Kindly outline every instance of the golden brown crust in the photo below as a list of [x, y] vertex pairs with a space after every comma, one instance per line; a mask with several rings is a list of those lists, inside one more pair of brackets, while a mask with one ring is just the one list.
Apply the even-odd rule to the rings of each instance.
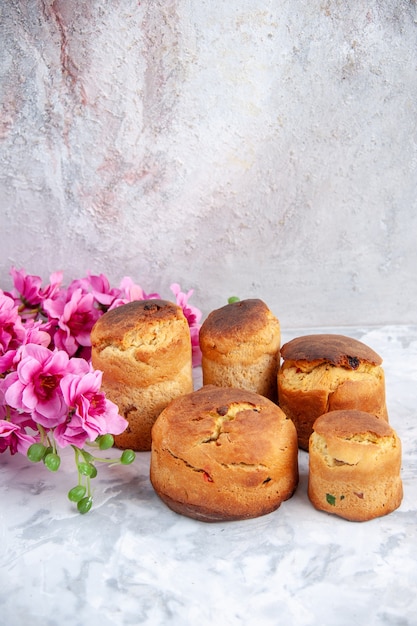
[[241, 389], [206, 386], [198, 391], [174, 400], [160, 415], [152, 428], [151, 481], [158, 495], [176, 512], [204, 521], [236, 520], [259, 516], [271, 512], [292, 495], [298, 482], [298, 453], [296, 432], [293, 424], [274, 403], [257, 394]]
[[310, 438], [309, 449], [309, 475], [308, 494], [311, 501], [316, 508], [352, 521], [366, 521], [389, 513], [399, 507], [403, 493], [400, 474], [401, 464], [401, 443], [395, 431], [383, 420], [366, 412], [353, 410], [331, 411], [320, 417], [314, 422], [314, 431]]
[[386, 421], [379, 419], [375, 419], [376, 416], [367, 412], [356, 410], [340, 410], [327, 413], [319, 417], [315, 422], [313, 428], [315, 433], [328, 438], [349, 439], [353, 437], [374, 439], [393, 436], [394, 432], [392, 427]]
[[234, 345], [247, 341], [253, 342], [253, 337], [263, 332], [268, 325], [272, 315], [266, 304], [261, 299], [247, 299], [231, 303], [211, 312], [202, 325], [200, 332], [200, 346], [202, 350], [210, 350], [214, 348], [218, 351], [229, 352], [229, 341]]
[[151, 427], [162, 409], [175, 397], [192, 391], [192, 358], [189, 326], [181, 308], [172, 302], [161, 300], [145, 300], [132, 302], [109, 311], [98, 320], [92, 330], [92, 362], [94, 367], [103, 371], [103, 389], [108, 397], [118, 405], [119, 411], [128, 421], [129, 425], [125, 432], [115, 438], [116, 445], [121, 448], [132, 448], [136, 450], [150, 450], [151, 442]]
[[171, 371], [182, 367], [189, 362], [191, 347], [188, 323], [180, 307], [170, 302], [161, 300], [144, 300], [129, 303], [111, 310], [98, 319], [92, 330], [91, 336], [94, 367], [104, 370], [106, 378], [141, 387], [169, 379]]
[[299, 337], [284, 345], [281, 351], [284, 360], [278, 372], [278, 404], [294, 422], [297, 429], [300, 448], [307, 450], [309, 440], [315, 419], [326, 412], [344, 409], [356, 409], [375, 414], [388, 421], [385, 394], [385, 377], [383, 369], [379, 364], [382, 360], [373, 350], [357, 340], [339, 335], [324, 334]]
[[317, 334], [298, 337], [284, 344], [281, 349], [281, 355], [284, 360], [288, 360], [296, 362], [301, 361], [314, 362], [318, 363], [327, 362], [333, 365], [356, 370], [360, 362], [370, 363], [374, 365], [380, 365], [382, 361], [381, 357], [373, 350], [362, 342], [353, 338], [342, 335], [334, 334]]
[[112, 309], [98, 319], [92, 333], [92, 339], [102, 350], [107, 344], [116, 345], [126, 348], [130, 347], [130, 340], [131, 334], [138, 331], [142, 334], [145, 334], [147, 325], [152, 332], [158, 322], [166, 322], [167, 320], [178, 319], [182, 317], [182, 313], [181, 308], [169, 301], [156, 299], [134, 301]]
[[202, 355], [203, 384], [213, 384], [217, 386], [234, 387], [250, 390], [273, 400], [277, 398], [277, 384], [276, 377], [279, 365], [280, 333], [280, 323], [263, 301], [258, 299], [247, 299], [230, 304], [211, 312], [202, 325], [199, 336]]

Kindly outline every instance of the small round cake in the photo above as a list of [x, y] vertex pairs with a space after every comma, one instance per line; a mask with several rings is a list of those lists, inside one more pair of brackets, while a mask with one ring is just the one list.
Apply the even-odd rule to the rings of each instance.
[[115, 436], [115, 445], [120, 448], [130, 448], [137, 451], [149, 451], [151, 447], [151, 429], [156, 418], [172, 399], [193, 391], [192, 366], [192, 352], [189, 325], [180, 306], [164, 300], [150, 299], [151, 300], [134, 301], [106, 312], [96, 323], [91, 332], [93, 366], [103, 372], [102, 387], [108, 398], [118, 405], [120, 414], [128, 420], [128, 428], [120, 435]]
[[400, 474], [401, 464], [401, 443], [396, 433], [386, 421], [366, 412], [354, 410], [331, 411], [319, 417], [314, 424], [314, 431], [310, 438], [309, 447], [309, 470], [308, 495], [313, 505], [318, 509], [344, 518], [351, 521], [365, 521], [388, 514], [398, 508], [402, 500], [403, 492]]
[[199, 336], [202, 360], [203, 383], [224, 387], [235, 387], [249, 390], [273, 400], [277, 400], [277, 375], [280, 357], [280, 323], [263, 301], [258, 299], [247, 299], [231, 303], [211, 312], [202, 325]]
[[156, 420], [152, 430], [152, 445], [150, 469], [150, 478], [157, 495], [175, 512], [205, 522], [237, 520], [256, 517], [272, 512], [293, 494], [298, 483], [298, 451], [296, 430], [293, 424], [273, 402], [253, 392], [232, 388], [221, 388], [209, 385], [197, 391], [172, 401]]
[[308, 450], [308, 445], [314, 422], [321, 415], [332, 410], [355, 409], [372, 413], [388, 421], [385, 393], [385, 380], [381, 357], [369, 347], [356, 339], [336, 334], [318, 334], [298, 337], [283, 345], [281, 349], [282, 363], [278, 373], [278, 404], [293, 421], [297, 429], [300, 449]]

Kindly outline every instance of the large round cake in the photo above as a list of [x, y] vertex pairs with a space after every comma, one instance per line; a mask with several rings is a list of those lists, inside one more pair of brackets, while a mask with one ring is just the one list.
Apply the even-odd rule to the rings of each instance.
[[150, 476], [153, 487], [162, 500], [175, 512], [200, 520], [209, 522], [235, 520], [255, 517], [269, 513], [278, 508], [283, 501], [291, 497], [298, 483], [298, 450], [296, 430], [291, 420], [271, 401], [253, 392], [234, 388], [224, 388], [208, 385], [197, 391], [174, 400], [160, 414], [153, 427]]

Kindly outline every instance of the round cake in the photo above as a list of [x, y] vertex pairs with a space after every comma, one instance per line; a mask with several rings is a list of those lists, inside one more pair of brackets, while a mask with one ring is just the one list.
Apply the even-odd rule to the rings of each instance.
[[208, 522], [237, 520], [255, 517], [269, 513], [278, 508], [283, 501], [291, 497], [298, 483], [298, 451], [296, 430], [293, 424], [273, 402], [253, 392], [232, 388], [221, 388], [209, 385], [197, 391], [172, 401], [156, 420], [152, 430], [152, 445], [150, 471], [151, 482], [158, 496], [175, 512], [199, 520]]
[[318, 509], [344, 518], [351, 521], [364, 521], [385, 515], [398, 508], [402, 500], [403, 492], [400, 474], [401, 464], [401, 443], [396, 433], [386, 421], [366, 412], [354, 410], [341, 410], [327, 413], [317, 419], [314, 424], [314, 430], [309, 443], [309, 472], [308, 495], [313, 505]]
[[355, 409], [372, 413], [388, 421], [385, 393], [385, 380], [381, 357], [369, 347], [356, 339], [336, 334], [319, 334], [298, 337], [283, 345], [281, 349], [282, 363], [278, 373], [278, 404], [293, 421], [297, 429], [300, 449], [308, 450], [308, 445], [314, 422], [321, 415], [332, 410]]
[[115, 436], [115, 445], [120, 448], [129, 448], [139, 451], [149, 451], [151, 447], [151, 429], [156, 418], [172, 399], [193, 391], [192, 366], [192, 352], [189, 325], [180, 306], [164, 300], [151, 299], [131, 302], [106, 312], [96, 323], [91, 332], [93, 366], [103, 372], [102, 387], [108, 398], [118, 405], [120, 414], [128, 420], [128, 428], [120, 435]]
[[203, 384], [247, 389], [273, 400], [277, 400], [277, 375], [280, 357], [280, 323], [263, 301], [256, 299], [248, 299], [231, 303], [211, 312], [202, 325], [199, 336], [202, 359]]

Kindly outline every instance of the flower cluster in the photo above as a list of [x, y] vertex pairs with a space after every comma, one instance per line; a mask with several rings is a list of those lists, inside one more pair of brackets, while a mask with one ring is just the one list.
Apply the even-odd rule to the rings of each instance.
[[[97, 473], [95, 462], [108, 460], [87, 451], [87, 447], [93, 450], [106, 450], [114, 444], [113, 436], [122, 433], [128, 424], [119, 414], [117, 406], [105, 397], [101, 389], [102, 372], [92, 369], [90, 332], [96, 320], [108, 310], [131, 301], [162, 297], [155, 293], [147, 294], [127, 276], [122, 280], [119, 288], [112, 288], [105, 275], [91, 275], [74, 281], [67, 287], [62, 286], [63, 274], [58, 272], [51, 274], [49, 284], [43, 286], [41, 278], [12, 268], [13, 289], [9, 292], [0, 290], [0, 452], [20, 453], [28, 456], [32, 462], [42, 461], [49, 470], [56, 471], [60, 464], [60, 448], [73, 447], [78, 473], [78, 484], [67, 495], [75, 503], [82, 514], [88, 511], [92, 504], [90, 481]], [[183, 310], [189, 324], [193, 351], [193, 365], [199, 365], [201, 358], [198, 342], [201, 312], [188, 303], [193, 291], [183, 293], [178, 283], [170, 286], [177, 303]], [[124, 464], [132, 463], [135, 456], [131, 450], [125, 450], [118, 461]]]

